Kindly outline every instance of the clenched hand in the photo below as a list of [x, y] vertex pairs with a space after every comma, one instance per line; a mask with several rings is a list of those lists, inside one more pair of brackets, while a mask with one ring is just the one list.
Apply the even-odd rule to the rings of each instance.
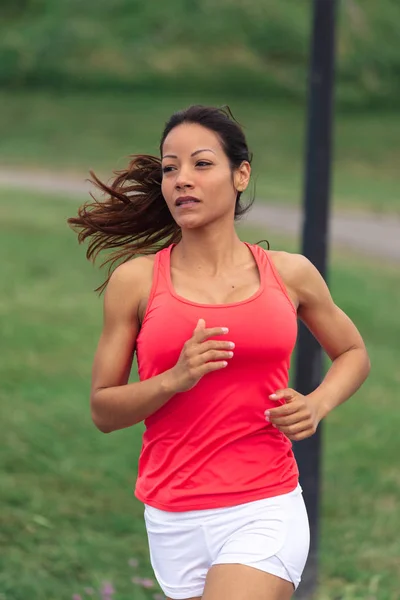
[[299, 441], [309, 437], [315, 433], [321, 418], [319, 415], [318, 405], [307, 397], [292, 389], [288, 388], [286, 389], [278, 390], [268, 397], [274, 401], [285, 399], [285, 404], [265, 411], [265, 419], [288, 437], [291, 441]]

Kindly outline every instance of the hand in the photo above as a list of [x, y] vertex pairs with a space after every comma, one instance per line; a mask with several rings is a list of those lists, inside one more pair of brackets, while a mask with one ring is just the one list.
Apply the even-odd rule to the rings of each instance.
[[282, 390], [277, 390], [275, 394], [270, 395], [269, 398], [274, 401], [284, 399], [286, 404], [265, 411], [266, 420], [271, 422], [276, 428], [287, 436], [291, 441], [299, 441], [309, 437], [315, 433], [321, 419], [318, 414], [317, 405], [306, 396], [299, 393], [292, 389], [284, 389]]
[[193, 388], [204, 375], [211, 372], [225, 368], [228, 364], [227, 360], [233, 357], [233, 350], [235, 343], [228, 341], [208, 340], [208, 338], [227, 334], [229, 329], [223, 327], [206, 329], [204, 319], [199, 319], [192, 336], [184, 345], [177, 363], [168, 373], [172, 381], [171, 386], [175, 393], [187, 391]]

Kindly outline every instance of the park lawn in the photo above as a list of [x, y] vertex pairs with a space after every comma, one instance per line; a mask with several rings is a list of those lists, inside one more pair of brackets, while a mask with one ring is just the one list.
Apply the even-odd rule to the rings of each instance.
[[[157, 589], [147, 590], [130, 582], [133, 576], [152, 577], [141, 503], [133, 496], [143, 425], [106, 436], [98, 432], [91, 422], [88, 403], [91, 365], [101, 326], [102, 301], [91, 291], [102, 281], [100, 273], [84, 260], [84, 252], [64, 221], [76, 211], [77, 201], [2, 191], [0, 195], [0, 251], [1, 255], [0, 338], [1, 417], [3, 436], [1, 451], [1, 538], [4, 548], [0, 578], [0, 597], [9, 600], [65, 600], [89, 587], [98, 589], [104, 581], [111, 581], [117, 590], [115, 600], [152, 598]], [[394, 308], [400, 305], [400, 283], [397, 268], [334, 252], [330, 274], [331, 289], [338, 304], [353, 318], [366, 339], [373, 365], [370, 379], [355, 397], [328, 417], [324, 426], [323, 492], [321, 543], [321, 586], [316, 600], [394, 600], [399, 598], [400, 578], [398, 432], [400, 428], [400, 412], [397, 405], [400, 352], [399, 344], [400, 324]], [[290, 241], [267, 235], [274, 248], [295, 249]], [[265, 237], [266, 231], [240, 231], [243, 238], [255, 242]], [[131, 558], [139, 559], [138, 568], [127, 565]]]
[[[173, 95], [160, 90], [159, 94], [140, 92], [120, 94], [104, 94], [63, 92], [59, 94], [39, 91], [0, 92], [0, 128], [2, 132], [0, 140], [0, 160], [4, 168], [24, 168], [49, 169], [86, 175], [92, 169], [108, 178], [113, 170], [126, 167], [128, 154], [149, 153], [158, 155], [158, 144], [164, 124], [172, 113], [193, 103], [220, 105], [229, 104], [237, 120], [244, 126], [250, 149], [254, 152], [253, 170], [256, 196], [261, 199], [294, 204], [300, 203], [302, 194], [306, 112], [304, 106], [269, 101], [268, 97], [251, 95], [239, 97], [233, 94], [177, 93]], [[335, 143], [333, 189], [333, 203], [336, 209], [400, 213], [400, 187], [399, 166], [400, 113], [386, 111], [365, 113], [353, 111], [337, 114], [335, 124]]]

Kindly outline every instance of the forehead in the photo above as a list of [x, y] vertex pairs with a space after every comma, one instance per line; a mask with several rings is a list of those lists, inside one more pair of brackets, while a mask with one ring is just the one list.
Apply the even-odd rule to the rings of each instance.
[[163, 154], [172, 153], [176, 155], [189, 153], [190, 154], [200, 148], [208, 148], [212, 150], [217, 154], [223, 153], [223, 149], [217, 134], [210, 130], [198, 124], [187, 123], [183, 123], [170, 131], [165, 140], [162, 148]]

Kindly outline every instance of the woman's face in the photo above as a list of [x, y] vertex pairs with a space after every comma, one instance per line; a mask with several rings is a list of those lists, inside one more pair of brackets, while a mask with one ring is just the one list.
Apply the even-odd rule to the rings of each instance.
[[[250, 177], [251, 167], [245, 160], [232, 176], [229, 161], [216, 134], [212, 131], [200, 125], [185, 123], [174, 128], [168, 135], [163, 143], [162, 168], [163, 172], [162, 183], [162, 192], [169, 209], [174, 219], [181, 228], [192, 228], [203, 226], [224, 216], [229, 215], [233, 220], [237, 191], [243, 191], [247, 186]], [[183, 200], [188, 196], [198, 201]]]

